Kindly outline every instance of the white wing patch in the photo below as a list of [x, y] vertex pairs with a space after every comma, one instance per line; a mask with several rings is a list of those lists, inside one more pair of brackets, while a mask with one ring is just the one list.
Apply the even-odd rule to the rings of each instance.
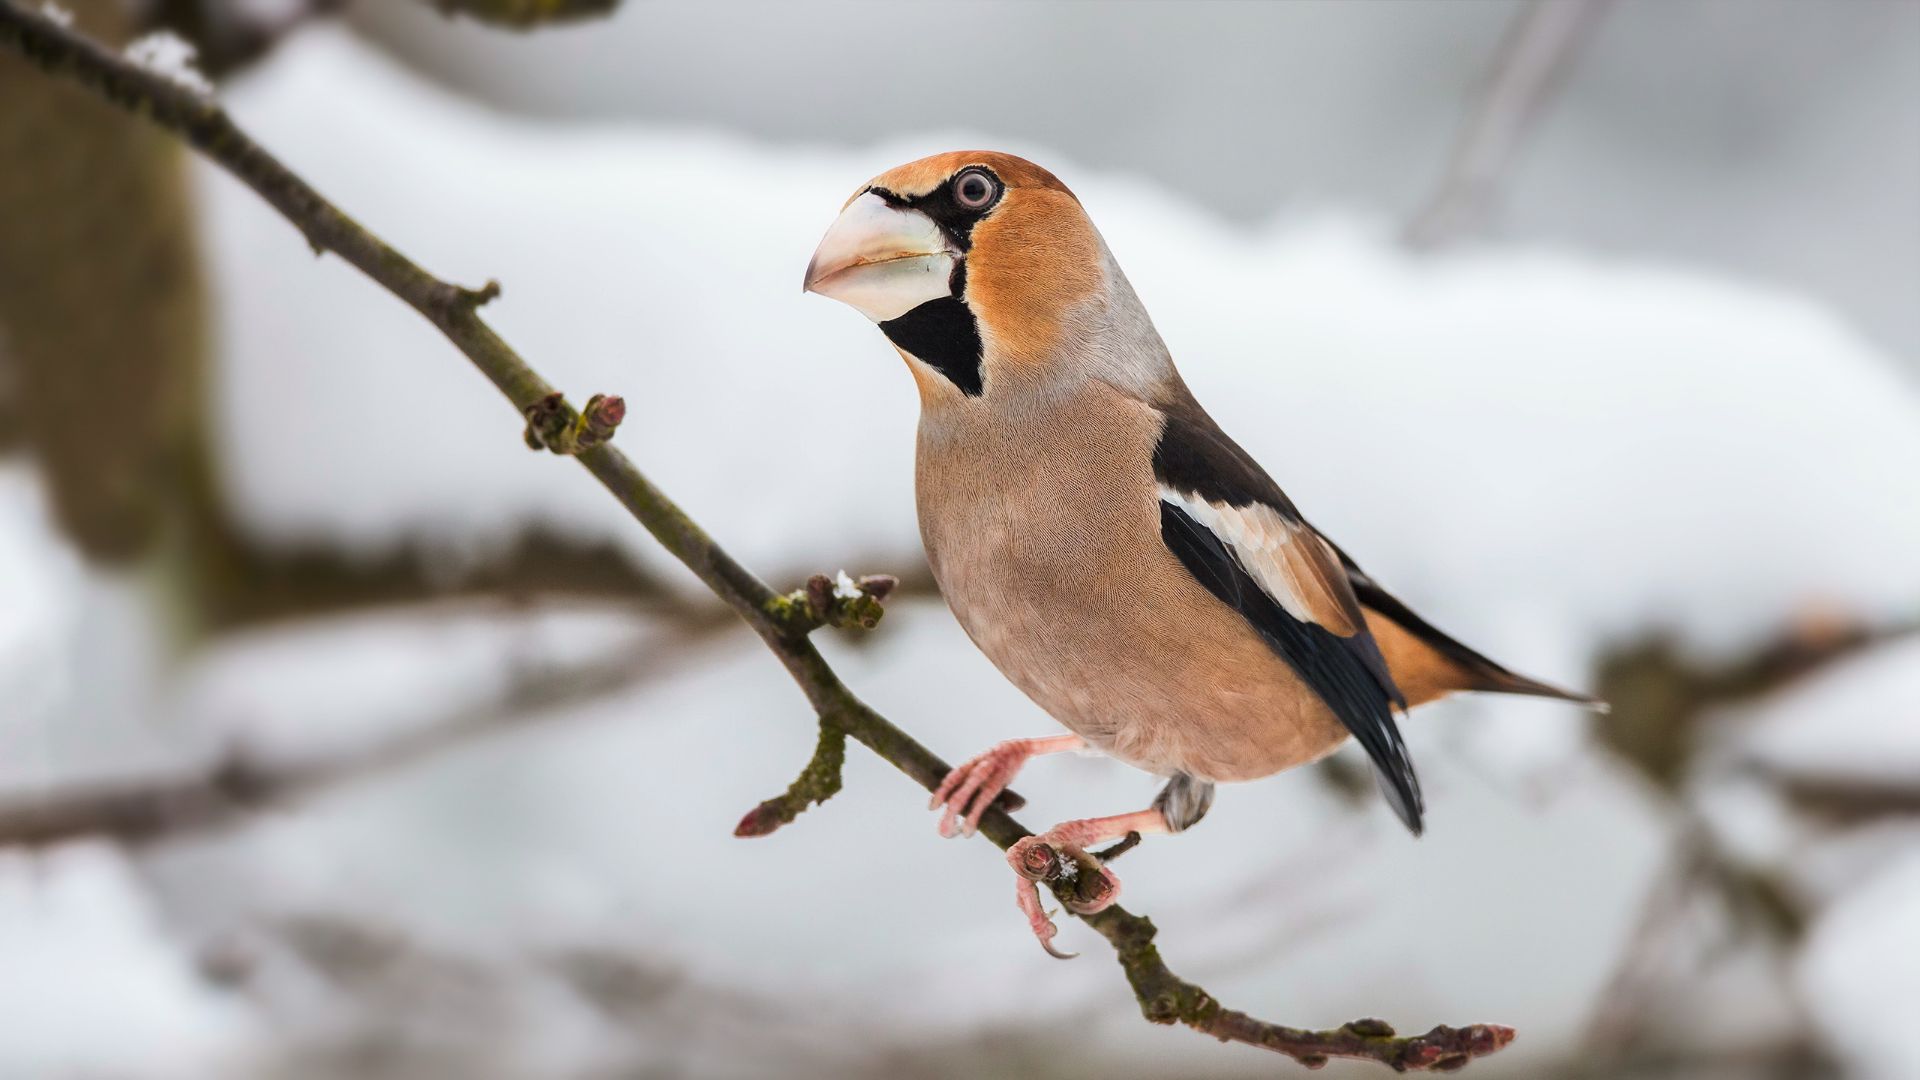
[[1259, 502], [1236, 507], [1160, 485], [1160, 499], [1180, 509], [1228, 547], [1242, 567], [1277, 604], [1296, 620], [1316, 624], [1341, 637], [1350, 637], [1365, 625], [1342, 566], [1326, 542], [1304, 522], [1290, 521], [1273, 508]]

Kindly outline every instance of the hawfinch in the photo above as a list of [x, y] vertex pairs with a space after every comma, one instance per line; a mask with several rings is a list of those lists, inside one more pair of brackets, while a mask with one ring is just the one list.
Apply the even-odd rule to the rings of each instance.
[[[1387, 803], [1416, 836], [1422, 829], [1423, 797], [1394, 713], [1464, 689], [1592, 701], [1514, 673], [1436, 629], [1388, 592], [1310, 524], [1273, 479], [1210, 418], [1185, 385], [1150, 318], [1076, 197], [1046, 169], [1000, 152], [957, 152], [928, 157], [883, 173], [859, 189], [824, 236], [806, 272], [804, 289], [848, 303], [876, 323], [905, 361], [921, 396], [916, 472], [918, 516], [926, 553], [941, 591], [970, 638], [1004, 674], [1072, 733], [1002, 743], [953, 770], [934, 794], [942, 835], [968, 834], [1029, 757], [1088, 748], [1169, 779], [1148, 810], [1063, 823], [1010, 849], [1022, 909], [1048, 952], [1054, 931], [1030, 879], [1027, 848], [1041, 842], [1071, 854], [1130, 833], [1182, 832], [1206, 814], [1217, 782], [1255, 780], [1326, 756], [1352, 735], [1368, 752]], [[1108, 876], [1094, 911], [1118, 896], [1118, 879]]]

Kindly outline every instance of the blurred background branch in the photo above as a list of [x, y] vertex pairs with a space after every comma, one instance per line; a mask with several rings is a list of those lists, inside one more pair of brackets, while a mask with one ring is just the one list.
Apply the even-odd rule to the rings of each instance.
[[1478, 96], [1456, 134], [1440, 181], [1405, 230], [1405, 241], [1417, 248], [1434, 248], [1477, 230], [1495, 209], [1524, 138], [1566, 80], [1614, 0], [1530, 0], [1517, 13], [1501, 43]]
[[609, 697], [673, 672], [706, 647], [723, 624], [709, 620], [703, 627], [688, 627], [672, 637], [570, 663], [550, 662], [517, 672], [490, 702], [446, 709], [409, 731], [388, 733], [367, 744], [293, 760], [279, 760], [238, 745], [198, 767], [172, 775], [67, 783], [51, 789], [0, 798], [0, 846], [42, 847], [79, 840], [102, 839], [138, 845], [187, 841], [214, 830], [231, 827], [260, 812], [287, 810], [298, 801], [342, 785], [367, 781], [477, 740], [552, 721], [567, 706]]
[[605, 17], [615, 11], [622, 0], [419, 0], [446, 14], [464, 15], [482, 22], [518, 30], [527, 30], [550, 24], [564, 23], [585, 18]]
[[[340, 15], [350, 7], [354, 0], [276, 0], [254, 4], [244, 0], [132, 0], [118, 4], [119, 14], [141, 33], [163, 28], [172, 31], [194, 45], [202, 71], [217, 80], [257, 62], [287, 36], [313, 20]], [[621, 0], [416, 0], [444, 15], [464, 17], [493, 28], [524, 32], [609, 16], [618, 9]], [[94, 0], [82, 0], [64, 5], [77, 13], [86, 25], [93, 26], [100, 17]]]

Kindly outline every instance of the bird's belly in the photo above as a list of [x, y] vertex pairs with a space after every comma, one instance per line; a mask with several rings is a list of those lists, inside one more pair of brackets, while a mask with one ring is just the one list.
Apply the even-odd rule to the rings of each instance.
[[945, 598], [970, 637], [1003, 674], [1058, 721], [1103, 752], [1156, 774], [1184, 773], [1215, 782], [1256, 779], [1326, 755], [1348, 735], [1321, 701], [1245, 622], [1191, 578], [1159, 540], [1157, 498], [1150, 523], [1113, 516], [1050, 513], [1044, 500], [1015, 507], [948, 503], [934, 511], [952, 519], [928, 522], [925, 500], [922, 508], [930, 559]]

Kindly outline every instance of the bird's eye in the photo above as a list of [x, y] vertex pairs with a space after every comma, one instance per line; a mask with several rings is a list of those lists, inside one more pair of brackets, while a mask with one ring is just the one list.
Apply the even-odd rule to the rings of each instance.
[[999, 198], [1002, 189], [998, 179], [986, 170], [976, 167], [964, 170], [957, 174], [952, 182], [952, 188], [955, 200], [964, 209], [975, 211], [983, 210], [990, 206]]

